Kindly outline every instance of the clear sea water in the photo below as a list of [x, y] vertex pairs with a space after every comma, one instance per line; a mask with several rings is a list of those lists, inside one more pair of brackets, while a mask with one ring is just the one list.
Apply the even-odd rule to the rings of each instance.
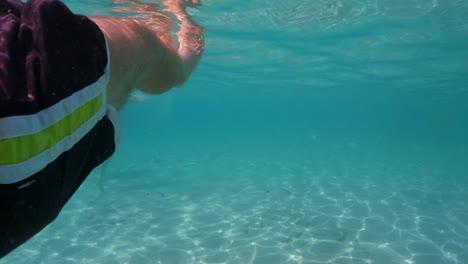
[[[97, 186], [96, 173], [91, 174], [53, 223], [18, 249], [0, 261], [1, 264], [78, 263], [181, 264], [202, 263], [279, 264], [287, 263], [380, 264], [460, 264], [468, 262], [468, 0], [270, 0], [205, 0], [201, 8], [190, 11], [196, 21], [206, 28], [206, 53], [199, 67], [185, 86], [159, 96], [142, 96], [137, 93], [121, 112], [124, 133], [122, 144], [105, 172], [102, 192]], [[66, 0], [73, 11], [93, 15], [116, 15], [111, 8], [116, 5], [109, 0]]]

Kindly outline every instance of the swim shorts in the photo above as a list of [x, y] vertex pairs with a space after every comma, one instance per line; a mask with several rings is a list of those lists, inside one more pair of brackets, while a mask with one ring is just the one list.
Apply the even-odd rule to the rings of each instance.
[[106, 103], [106, 89], [109, 74], [108, 70], [109, 66], [106, 42], [102, 32], [95, 23], [85, 16], [73, 14], [63, 3], [57, 0], [30, 0], [24, 3], [19, 0], [0, 0], [0, 258], [4, 256], [36, 234], [55, 219], [63, 207], [94, 168], [106, 160], [114, 153], [119, 136], [118, 121], [116, 111]]

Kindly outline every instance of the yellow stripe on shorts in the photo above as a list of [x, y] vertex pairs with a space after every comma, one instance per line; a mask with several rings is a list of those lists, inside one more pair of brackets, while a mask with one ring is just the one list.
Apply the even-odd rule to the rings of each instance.
[[4, 139], [0, 139], [0, 148], [2, 153], [0, 153], [0, 165], [8, 165], [20, 163], [36, 156], [46, 150], [54, 146], [64, 138], [72, 134], [98, 112], [103, 105], [103, 94], [98, 95], [66, 116], [54, 124], [37, 133], [16, 137]]

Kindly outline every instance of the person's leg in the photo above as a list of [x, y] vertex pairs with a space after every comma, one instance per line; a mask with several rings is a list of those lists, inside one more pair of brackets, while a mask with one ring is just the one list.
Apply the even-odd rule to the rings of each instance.
[[97, 168], [96, 169], [96, 182], [97, 186], [101, 192], [105, 192], [104, 183], [104, 176], [105, 178], [107, 168], [110, 162], [111, 158], [110, 158], [105, 161]]

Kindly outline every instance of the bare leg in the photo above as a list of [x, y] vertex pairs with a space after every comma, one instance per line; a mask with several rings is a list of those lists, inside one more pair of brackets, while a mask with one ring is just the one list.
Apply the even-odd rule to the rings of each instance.
[[[114, 0], [121, 3], [130, 3], [135, 6], [127, 7], [118, 7], [114, 11], [138, 13], [131, 18], [117, 17], [91, 17], [105, 34], [111, 59], [110, 72], [110, 80], [108, 86], [108, 102], [118, 109], [124, 105], [133, 88], [137, 88], [145, 93], [156, 94], [162, 93], [174, 87], [179, 87], [183, 85], [198, 65], [204, 50], [204, 29], [193, 21], [184, 9], [188, 7], [195, 7], [201, 4], [195, 0], [187, 2], [183, 0], [162, 0], [162, 11], [156, 10], [157, 5], [142, 3], [136, 0]], [[180, 28], [174, 35], [172, 30], [173, 22], [177, 22]]]
[[98, 187], [101, 192], [105, 192], [104, 185], [104, 177], [109, 163], [112, 158], [111, 156], [109, 159], [108, 159], [104, 162], [97, 168], [96, 169], [97, 176], [96, 177], [96, 183]]

